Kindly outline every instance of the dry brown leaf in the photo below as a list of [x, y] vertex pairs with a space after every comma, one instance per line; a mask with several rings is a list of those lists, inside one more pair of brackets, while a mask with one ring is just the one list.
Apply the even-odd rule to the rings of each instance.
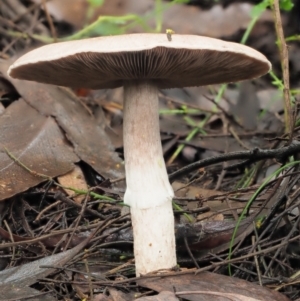
[[240, 84], [239, 94], [236, 105], [231, 105], [231, 112], [236, 120], [242, 125], [245, 130], [255, 130], [257, 127], [257, 123], [258, 121], [257, 116], [259, 116], [260, 109], [259, 102], [256, 92], [256, 89], [250, 81], [246, 81]]
[[[62, 266], [72, 259], [86, 244], [86, 240], [72, 249], [56, 254], [44, 257], [38, 260], [15, 267], [0, 271], [0, 300], [6, 301], [9, 300], [20, 300], [31, 299], [32, 296], [39, 295], [41, 292], [32, 289], [30, 291], [28, 287], [38, 282], [39, 279], [44, 278], [53, 273], [56, 272], [56, 269], [47, 267], [43, 268], [40, 266]], [[35, 300], [43, 300], [52, 301], [51, 295], [48, 299], [43, 293], [43, 297], [39, 299], [32, 299]]]
[[[66, 140], [53, 118], [43, 116], [31, 107], [23, 100], [13, 102], [0, 117], [0, 126], [1, 130], [0, 135], [0, 200], [3, 200], [34, 186], [50, 178], [61, 175], [69, 171], [74, 167], [73, 163], [79, 160]], [[19, 164], [10, 157], [13, 156], [19, 160]], [[39, 176], [38, 174], [46, 175], [46, 177]], [[27, 167], [30, 171], [26, 170]]]
[[14, 284], [10, 285], [6, 285], [5, 287], [1, 287], [1, 290], [0, 301], [17, 300], [22, 300], [39, 301], [43, 300], [44, 301], [56, 301], [57, 299], [50, 294], [53, 292], [49, 292], [46, 294], [35, 289], [27, 286], [23, 287], [15, 286], [17, 285]]
[[177, 181], [172, 182], [172, 186], [174, 190], [177, 197], [186, 197], [193, 198], [191, 197], [207, 198], [212, 196], [216, 196], [222, 194], [224, 192], [207, 189], [205, 189], [195, 185], [188, 185], [184, 183]]
[[[218, 4], [213, 6], [211, 9], [207, 10], [194, 6], [180, 5], [175, 5], [164, 12], [164, 19], [163, 28], [172, 28], [177, 33], [194, 34], [208, 36], [218, 38], [232, 35], [239, 30], [247, 28], [251, 19], [251, 10], [253, 6], [247, 3], [235, 3], [225, 8]], [[272, 16], [271, 12], [266, 11], [261, 18], [261, 20], [272, 20]], [[186, 16], [188, 16], [188, 23], [186, 17]], [[232, 22], [233, 18], [235, 22]]]
[[[57, 179], [60, 184], [65, 187], [69, 187], [78, 190], [86, 191], [88, 190], [88, 186], [85, 180], [84, 175], [80, 167], [76, 165], [75, 164], [74, 169], [62, 176], [59, 176]], [[71, 197], [75, 196], [73, 198], [75, 202], [81, 204], [83, 200], [84, 200], [86, 196], [85, 195], [81, 195], [73, 196], [77, 194], [72, 190], [64, 188], [65, 192]]]
[[90, 301], [114, 301], [112, 297], [111, 296], [107, 296], [104, 294], [94, 294], [93, 299]]
[[113, 301], [131, 301], [135, 299], [134, 294], [133, 292], [125, 294], [125, 293], [119, 290], [113, 288], [109, 288], [110, 297], [111, 297]]
[[203, 272], [198, 274], [191, 274], [163, 277], [141, 279], [137, 280], [137, 283], [142, 286], [159, 292], [176, 290], [176, 292], [186, 292], [179, 297], [192, 301], [212, 301], [210, 300], [219, 301], [244, 301], [249, 300], [254, 301], [288, 301], [288, 298], [276, 291], [273, 291], [267, 288], [239, 279], [232, 277], [207, 272]]
[[122, 161], [114, 150], [110, 141], [103, 128], [99, 127], [94, 118], [86, 110], [75, 95], [68, 89], [55, 86], [26, 81], [18, 80], [9, 78], [6, 74], [8, 68], [11, 62], [6, 62], [0, 65], [0, 71], [6, 79], [11, 82], [22, 97], [34, 108], [44, 116], [54, 116], [58, 124], [66, 134], [67, 138], [73, 145], [75, 153], [84, 161], [96, 170], [99, 174], [105, 178], [120, 178], [124, 176], [124, 168]]
[[214, 297], [220, 297], [221, 299], [219, 300], [230, 301], [263, 301], [263, 299], [252, 298], [252, 297], [240, 295], [241, 294], [229, 293], [222, 293], [211, 291], [212, 292], [198, 290], [200, 291], [190, 292], [191, 291], [183, 292], [178, 292], [175, 294], [179, 296], [182, 295], [187, 295], [192, 294], [199, 295], [203, 294], [208, 296], [208, 298]]
[[204, 221], [223, 221], [224, 219], [224, 215], [222, 214], [217, 214], [214, 212], [207, 212], [197, 215], [196, 220], [201, 221], [199, 220]]
[[[47, 10], [56, 21], [61, 21], [68, 22], [76, 28], [80, 29], [83, 25], [85, 21], [86, 11], [88, 7], [88, 2], [85, 0], [53, 0], [46, 2]], [[31, 0], [36, 3], [41, 4], [44, 2], [41, 0]]]
[[137, 300], [141, 301], [179, 301], [179, 299], [175, 296], [174, 292], [168, 291], [163, 291], [158, 294], [158, 295], [146, 297], [142, 297]]

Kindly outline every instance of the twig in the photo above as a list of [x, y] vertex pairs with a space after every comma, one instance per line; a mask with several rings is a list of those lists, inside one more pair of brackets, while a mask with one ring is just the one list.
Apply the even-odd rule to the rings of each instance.
[[247, 159], [238, 165], [230, 166], [227, 169], [235, 167], [239, 167], [251, 164], [257, 161], [264, 159], [268, 159], [273, 158], [280, 162], [292, 155], [300, 151], [300, 142], [294, 141], [288, 146], [277, 149], [264, 149], [255, 148], [249, 151], [245, 151], [233, 152], [197, 161], [184, 167], [169, 175], [169, 179], [172, 181], [183, 175], [185, 175], [202, 167], [204, 167], [219, 163], [224, 161], [228, 161], [242, 159]]
[[[228, 162], [224, 161], [226, 162], [223, 162], [223, 168], [220, 174], [219, 174], [217, 182], [214, 188], [214, 190], [218, 191], [219, 190], [225, 176], [226, 176], [227, 172], [225, 168], [228, 166]], [[223, 125], [222, 129], [223, 131], [223, 133], [228, 133], [229, 125], [229, 120], [225, 117], [227, 116], [223, 114], [221, 117]], [[224, 153], [228, 153], [229, 146], [228, 139], [226, 139], [225, 142], [224, 149]]]
[[[55, 199], [63, 202], [67, 204], [78, 208], [82, 210], [82, 205], [73, 201], [67, 197], [61, 192], [60, 191], [56, 193], [55, 192], [54, 199]], [[85, 208], [85, 211], [90, 214], [94, 215], [102, 219], [102, 220], [106, 219], [106, 217], [102, 215], [102, 214], [95, 210], [89, 208]]]
[[[291, 242], [300, 240], [300, 235], [298, 235], [292, 238], [291, 238], [289, 242], [286, 241], [276, 245], [251, 253], [244, 255], [240, 257], [228, 260], [225, 260], [221, 262], [215, 262], [210, 265], [203, 268], [197, 269], [199, 270], [192, 269], [176, 272], [162, 273], [158, 275], [154, 274], [146, 275], [141, 277], [137, 277], [129, 278], [124, 280], [116, 281], [118, 280], [95, 281], [94, 284], [105, 285], [112, 285], [116, 286], [122, 284], [134, 282], [139, 282], [137, 281], [142, 280], [160, 277], [161, 278], [178, 275], [197, 274], [201, 272], [210, 270], [218, 266], [225, 265], [229, 263], [239, 262], [245, 259], [251, 258], [251, 257], [259, 255], [266, 254], [275, 250], [279, 247], [284, 246]], [[61, 283], [61, 281], [51, 279], [51, 280]], [[76, 282], [76, 283], [80, 284], [84, 284], [84, 282]], [[56, 266], [52, 268], [57, 268]]]
[[188, 242], [186, 237], [184, 237], [184, 243], [187, 251], [192, 260], [195, 265], [197, 269], [201, 269], [200, 268], [196, 260], [191, 251], [189, 247]]
[[74, 229], [69, 238], [67, 242], [65, 248], [64, 246], [64, 250], [67, 250], [73, 238], [73, 237], [79, 226], [80, 221], [81, 221], [85, 211], [87, 207], [88, 197], [88, 195], [86, 195], [79, 214], [77, 218], [75, 220], [75, 226], [73, 227]]
[[[5, 226], [6, 227], [11, 239], [12, 243], [14, 243], [14, 238], [11, 230], [6, 220], [2, 221], [4, 222]], [[12, 259], [11, 264], [15, 259], [15, 253], [16, 249], [14, 245], [12, 247], [12, 254], [11, 261]]]
[[42, 0], [42, 5], [45, 12], [46, 17], [51, 31], [51, 34], [53, 38], [54, 42], [57, 42], [57, 37], [56, 30], [54, 26], [53, 21], [50, 15], [46, 4], [46, 0]]
[[35, 219], [34, 222], [39, 222], [42, 217], [46, 212], [60, 204], [62, 202], [59, 200], [55, 202], [50, 204], [50, 205], [45, 208], [40, 212], [39, 213]]
[[[285, 243], [285, 242], [287, 243], [291, 241], [290, 239], [293, 234], [294, 234], [296, 230], [299, 226], [300, 218], [300, 216], [298, 216], [297, 220], [294, 224], [293, 227], [287, 236], [285, 236], [282, 242]], [[282, 249], [278, 247], [276, 250], [275, 254], [273, 255], [271, 260], [265, 272], [265, 274], [267, 274], [271, 268], [274, 261], [282, 251]], [[286, 245], [282, 245], [282, 247], [286, 247]]]
[[[52, 233], [44, 235], [43, 236], [30, 239], [24, 238], [24, 240], [15, 242], [9, 243], [0, 244], [0, 250], [3, 249], [15, 246], [30, 244], [34, 244], [39, 242], [43, 242], [52, 237], [63, 234], [72, 232], [73, 231], [73, 227], [72, 229], [66, 229], [54, 231]], [[86, 231], [90, 229], [94, 229], [94, 228], [98, 227], [98, 225], [103, 223], [103, 221], [96, 223], [91, 225], [78, 227], [78, 231]], [[4, 237], [3, 232], [4, 231], [1, 231], [2, 228], [0, 227], [1, 235], [1, 237]]]
[[[90, 299], [92, 300], [94, 299], [93, 294], [93, 293], [92, 276], [90, 271], [88, 262], [86, 258], [83, 259], [83, 260], [86, 270], [87, 279], [90, 293]], [[84, 250], [84, 252], [87, 252], [87, 250]]]
[[[257, 271], [257, 274], [259, 281], [260, 286], [262, 286], [262, 282], [260, 269], [257, 256], [256, 254], [254, 257], [254, 259]], [[255, 236], [253, 236], [251, 237], [252, 241], [252, 245], [256, 244], [255, 243]], [[255, 222], [253, 222], [254, 224], [254, 230], [255, 228]]]
[[44, 174], [42, 174], [32, 170], [25, 165], [17, 158], [4, 146], [4, 149], [8, 156], [16, 163], [32, 175], [35, 176], [40, 177], [47, 180], [51, 181], [54, 180], [50, 177]]
[[245, 149], [250, 150], [250, 148], [243, 142], [235, 131], [233, 127], [231, 125], [229, 128], [229, 131], [239, 144]]
[[283, 89], [285, 105], [285, 111], [286, 129], [289, 134], [289, 142], [291, 143], [293, 131], [294, 123], [292, 111], [291, 100], [290, 95], [289, 72], [289, 60], [288, 51], [284, 35], [281, 18], [279, 0], [273, 0], [271, 7], [273, 11], [276, 32], [278, 39], [278, 46], [280, 54], [282, 71], [283, 73], [283, 77], [284, 89]]

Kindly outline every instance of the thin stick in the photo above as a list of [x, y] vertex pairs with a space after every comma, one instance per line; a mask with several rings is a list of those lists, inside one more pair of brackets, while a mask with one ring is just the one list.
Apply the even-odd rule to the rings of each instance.
[[188, 244], [187, 239], [188, 238], [184, 237], [184, 242], [186, 249], [188, 253], [195, 265], [197, 269], [201, 269], [200, 268], [197, 262], [190, 249]]
[[46, 17], [51, 31], [51, 34], [53, 38], [54, 42], [57, 42], [57, 37], [56, 30], [54, 26], [53, 21], [50, 15], [46, 4], [46, 0], [42, 0], [42, 5], [45, 12]]
[[[262, 286], [262, 282], [260, 269], [258, 259], [256, 254], [254, 257], [254, 258], [257, 271], [257, 274], [260, 286]], [[251, 237], [252, 241], [252, 245], [256, 244], [255, 243], [255, 236], [253, 236]], [[255, 229], [255, 224], [254, 227]]]
[[39, 173], [34, 171], [30, 169], [25, 165], [21, 162], [20, 162], [18, 158], [16, 158], [4, 145], [4, 149], [8, 156], [16, 163], [32, 175], [35, 176], [43, 178], [48, 180], [50, 181], [54, 180], [52, 178], [44, 174]]
[[273, 10], [276, 33], [278, 38], [278, 46], [280, 54], [282, 71], [283, 73], [283, 77], [284, 89], [283, 89], [285, 105], [285, 112], [286, 130], [289, 134], [289, 143], [292, 139], [292, 135], [294, 124], [291, 102], [290, 94], [289, 71], [289, 59], [287, 46], [285, 40], [280, 13], [280, 9], [279, 0], [273, 0], [272, 10]]
[[[11, 230], [6, 220], [3, 221], [5, 225], [10, 236], [10, 238], [12, 242], [13, 243], [14, 243], [14, 238]], [[10, 267], [12, 263], [15, 259], [15, 254], [16, 248], [13, 244], [12, 248], [12, 256], [10, 265]]]

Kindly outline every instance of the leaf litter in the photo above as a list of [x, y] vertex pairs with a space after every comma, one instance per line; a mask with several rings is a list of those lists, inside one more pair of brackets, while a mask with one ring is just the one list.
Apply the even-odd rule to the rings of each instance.
[[[7, 201], [2, 202], [1, 213], [9, 223], [3, 224], [0, 233], [5, 242], [0, 255], [5, 257], [9, 248], [20, 250], [6, 262], [33, 270], [26, 263], [27, 259], [38, 265], [45, 264], [41, 256], [55, 266], [55, 257], [51, 253], [80, 244], [97, 225], [102, 225], [97, 238], [87, 246], [90, 254], [81, 255], [88, 260], [64, 268], [55, 278], [65, 289], [68, 282], [75, 290], [66, 294], [75, 300], [89, 296], [94, 300], [132, 300], [133, 296], [152, 293], [148, 289], [158, 291], [158, 295], [140, 298], [147, 300], [175, 300], [182, 297], [187, 300], [246, 300], [285, 300], [282, 296], [249, 283], [259, 281], [259, 271], [251, 254], [257, 253], [261, 261], [271, 260], [272, 265], [264, 269], [263, 282], [274, 289], [280, 282], [276, 276], [289, 277], [293, 270], [294, 241], [298, 235], [290, 225], [297, 222], [297, 212], [293, 217], [289, 213], [289, 207], [281, 208], [284, 201], [293, 211], [298, 196], [293, 194], [297, 180], [297, 168], [282, 176], [291, 180], [282, 194], [281, 179], [271, 182], [253, 203], [248, 216], [242, 223], [237, 239], [239, 244], [234, 254], [235, 276], [248, 281], [222, 276], [227, 271], [228, 245], [241, 210], [271, 168], [278, 165], [278, 158], [271, 158], [253, 170], [246, 164], [246, 173], [251, 174], [250, 185], [244, 185], [243, 172], [238, 167], [226, 170], [226, 162], [221, 162], [184, 174], [176, 184], [179, 189], [174, 200], [183, 207], [182, 211], [202, 220], [190, 225], [182, 222], [180, 211], [176, 211], [177, 243], [181, 268], [176, 277], [159, 275], [159, 279], [155, 278], [136, 281], [133, 270], [131, 249], [132, 237], [128, 215], [123, 215], [119, 202], [122, 198], [124, 172], [121, 155], [122, 147], [120, 113], [122, 109], [120, 92], [104, 95], [104, 114], [96, 114], [95, 108], [99, 103], [94, 92], [86, 91], [92, 101], [87, 102], [67, 89], [32, 83], [26, 83], [8, 79], [23, 99], [13, 101], [9, 91], [0, 94], [1, 98], [6, 99], [2, 108], [0, 140], [2, 146], [2, 131], [7, 132], [7, 144], [14, 142], [16, 146], [0, 150], [9, 167], [15, 187], [12, 193], [5, 191]], [[260, 148], [271, 149], [283, 145], [280, 139], [273, 139], [284, 133], [282, 125], [282, 104], [277, 101], [269, 102], [274, 98], [282, 100], [279, 92], [268, 85], [266, 78], [245, 87], [230, 86], [217, 105], [212, 101], [219, 87], [199, 88], [162, 92], [161, 108], [165, 110], [184, 109], [178, 101], [185, 100], [187, 108], [200, 108], [199, 114], [161, 115], [161, 128], [166, 159], [170, 156], [178, 144], [182, 143], [194, 151], [185, 151], [168, 167], [171, 172], [198, 160], [240, 150]], [[251, 4], [226, 1], [210, 4], [202, 0], [199, 6], [174, 6], [165, 12], [163, 26], [182, 33], [202, 34], [239, 41], [243, 30], [248, 26]], [[273, 23], [270, 10], [266, 12], [251, 34], [249, 44], [269, 55], [276, 70], [280, 64], [274, 46]], [[82, 184], [71, 184], [75, 190], [87, 192], [77, 204], [75, 196], [48, 182], [37, 175], [51, 170], [50, 178], [56, 179], [73, 171], [75, 162], [82, 173]], [[127, 0], [119, 7], [117, 1], [107, 1], [97, 11], [104, 15], [110, 12], [123, 15], [128, 12], [140, 14], [151, 12], [154, 2]], [[55, 129], [53, 135], [62, 150], [55, 144], [56, 155], [38, 164], [38, 149], [35, 144], [31, 147], [30, 141], [35, 139], [45, 147], [49, 137], [48, 128]], [[265, 206], [268, 211], [266, 221], [279, 221], [270, 229], [266, 223], [256, 228], [253, 224], [254, 220], [249, 219], [259, 208]], [[194, 267], [193, 260], [187, 254], [184, 240], [186, 238], [198, 263], [211, 271], [217, 269], [217, 273], [201, 273], [194, 275], [193, 269], [186, 271], [183, 267]], [[23, 104], [23, 113], [14, 118], [13, 131], [2, 122], [2, 117], [11, 113], [17, 105]], [[186, 141], [187, 134], [201, 122], [208, 112], [200, 109], [207, 108], [212, 114], [204, 127], [192, 141]], [[25, 284], [15, 296], [39, 295], [40, 291]], [[17, 0], [9, 0], [15, 16], [26, 12], [26, 8]], [[69, 20], [74, 27], [81, 28], [74, 20], [59, 16], [60, 10], [51, 10], [52, 18], [59, 24], [61, 19]], [[204, 208], [211, 215], [221, 213], [221, 220], [211, 220], [197, 214]], [[262, 233], [266, 230], [267, 236], [257, 237], [257, 242], [252, 248], [249, 236], [242, 233]], [[55, 284], [50, 284], [52, 278], [44, 278], [44, 288], [51, 288], [58, 297], [61, 292]], [[39, 131], [26, 133], [24, 129], [41, 119]], [[277, 243], [277, 249], [287, 253], [287, 261], [276, 253], [275, 249], [268, 250], [268, 245]], [[208, 248], [205, 254], [198, 253], [200, 235]], [[47, 26], [37, 21], [33, 30], [48, 32]], [[22, 127], [27, 110], [36, 112], [32, 120], [28, 114], [28, 125]], [[297, 49], [293, 44], [292, 64], [297, 69]], [[38, 277], [45, 277], [49, 270], [45, 268], [45, 274], [39, 276], [32, 274], [32, 283], [42, 283]], [[19, 21], [19, 27], [26, 32], [29, 18]], [[286, 237], [291, 240], [280, 246], [275, 237]], [[0, 69], [5, 79], [8, 61], [0, 64]], [[96, 291], [101, 287], [116, 286], [114, 290], [108, 289], [109, 293]], [[23, 39], [11, 40], [21, 48], [26, 44]], [[107, 104], [119, 101], [118, 113]], [[12, 273], [18, 278], [18, 272], [14, 268], [4, 270]], [[266, 249], [266, 253], [257, 251], [257, 244]], [[41, 147], [40, 151], [48, 154], [52, 150]], [[68, 253], [58, 253], [69, 262]], [[7, 181], [7, 176], [1, 173], [0, 181]], [[8, 151], [20, 160], [14, 162]], [[284, 21], [288, 24], [289, 17], [283, 14]], [[79, 12], [84, 13], [88, 6], [84, 2], [84, 8]], [[72, 283], [71, 276], [82, 284]], [[290, 291], [285, 290], [286, 295], [294, 298]], [[51, 300], [51, 294], [46, 294], [43, 298]], [[8, 0], [4, 0], [4, 16]], [[95, 269], [88, 267], [87, 262], [91, 262]], [[154, 19], [150, 17], [146, 20], [151, 24]], [[96, 290], [91, 293], [91, 282]], [[243, 186], [235, 186], [240, 180]], [[288, 26], [290, 32], [296, 27]], [[53, 164], [53, 173], [48, 165]], [[97, 198], [106, 195], [106, 200]], [[210, 294], [201, 289], [206, 287]], [[285, 213], [285, 219], [278, 218]], [[191, 16], [186, 23], [186, 15]], [[1, 40], [10, 38], [4, 35]], [[113, 142], [107, 137], [113, 137]]]
[[[26, 82], [13, 79], [9, 79], [14, 85], [16, 89], [30, 105], [43, 115], [49, 116], [53, 116], [56, 120], [58, 124], [62, 129], [73, 146], [76, 154], [84, 161], [89, 164], [101, 175], [105, 178], [118, 178], [124, 176], [124, 169], [121, 163], [121, 160], [114, 151], [110, 142], [104, 131], [104, 129], [98, 126], [94, 119], [84, 107], [80, 103], [79, 99], [69, 89], [32, 82]], [[9, 66], [9, 62], [0, 66], [0, 72], [7, 78], [6, 72]]]
[[[0, 126], [1, 130], [0, 135], [0, 200], [3, 200], [22, 192], [50, 178], [67, 173], [74, 168], [74, 163], [79, 160], [68, 143], [65, 139], [60, 129], [52, 117], [45, 117], [40, 114], [21, 99], [10, 105], [0, 117]], [[44, 175], [44, 177], [31, 173], [16, 162], [12, 158], [9, 154], [11, 154], [30, 169], [36, 173]]]

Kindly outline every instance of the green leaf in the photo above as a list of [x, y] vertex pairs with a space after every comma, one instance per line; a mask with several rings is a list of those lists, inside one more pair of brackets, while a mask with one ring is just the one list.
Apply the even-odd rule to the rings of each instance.
[[190, 0], [174, 0], [170, 3], [175, 4], [185, 4], [189, 3]]
[[294, 4], [292, 0], [281, 0], [280, 3], [280, 9], [287, 11], [289, 11], [293, 8]]
[[90, 5], [94, 7], [97, 7], [103, 5], [104, 1], [105, 0], [87, 0]]
[[270, 3], [270, 0], [263, 0], [263, 1], [253, 7], [251, 11], [251, 17], [254, 18], [259, 18], [262, 13], [266, 10]]
[[94, 35], [98, 36], [99, 35], [105, 36], [106, 35], [117, 35], [124, 34], [124, 29], [123, 29], [119, 26], [123, 24], [119, 24], [116, 22], [112, 22], [106, 21], [108, 22], [103, 22], [94, 27], [92, 32], [90, 32], [90, 35], [94, 36]]

